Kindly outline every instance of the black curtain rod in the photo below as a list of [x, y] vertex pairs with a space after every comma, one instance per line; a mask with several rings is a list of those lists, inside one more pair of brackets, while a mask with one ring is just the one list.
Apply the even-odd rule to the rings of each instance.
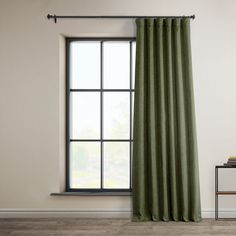
[[185, 16], [123, 16], [118, 15], [114, 16], [104, 16], [106, 15], [100, 16], [96, 15], [90, 16], [70, 16], [54, 15], [48, 14], [47, 17], [50, 21], [50, 19], [54, 19], [54, 22], [57, 23], [57, 19], [68, 19], [72, 18], [87, 19], [95, 19], [93, 18], [100, 19], [128, 19], [145, 18], [188, 18], [195, 19], [195, 15]]

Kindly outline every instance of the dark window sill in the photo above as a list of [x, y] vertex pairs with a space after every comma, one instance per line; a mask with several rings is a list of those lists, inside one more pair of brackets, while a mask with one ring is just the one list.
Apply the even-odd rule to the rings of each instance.
[[132, 196], [132, 192], [63, 192], [59, 193], [52, 193], [49, 195], [54, 196]]

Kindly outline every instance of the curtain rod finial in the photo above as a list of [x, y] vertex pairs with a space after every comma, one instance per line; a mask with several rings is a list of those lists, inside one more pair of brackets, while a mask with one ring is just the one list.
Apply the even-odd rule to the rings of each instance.
[[49, 21], [52, 17], [53, 18], [55, 23], [57, 23], [57, 17], [54, 13], [54, 15], [48, 14], [47, 17]]
[[195, 14], [193, 14], [192, 17], [192, 19], [195, 19]]

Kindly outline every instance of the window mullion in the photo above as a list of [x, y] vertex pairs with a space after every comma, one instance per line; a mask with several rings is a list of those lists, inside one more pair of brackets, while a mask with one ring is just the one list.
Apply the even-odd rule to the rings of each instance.
[[65, 165], [66, 173], [66, 180], [65, 178], [66, 186], [66, 190], [70, 189], [70, 137], [70, 131], [71, 125], [70, 121], [71, 117], [71, 109], [70, 104], [71, 106], [70, 98], [71, 100], [70, 85], [70, 71], [69, 67], [71, 62], [70, 59], [70, 43], [67, 39], [66, 42], [66, 145], [65, 149], [66, 153], [66, 167]]
[[132, 148], [131, 150], [132, 146], [131, 144], [132, 142], [131, 143], [132, 135], [132, 41], [130, 41], [130, 136], [129, 147], [130, 151], [129, 153], [130, 169], [129, 173], [130, 175], [130, 190], [132, 186], [132, 175], [131, 177], [132, 169], [132, 163], [131, 159], [132, 155]]
[[101, 189], [103, 189], [103, 41], [101, 41], [100, 48], [101, 51], [100, 52], [101, 55], [100, 56], [100, 73], [101, 79], [100, 77], [101, 82], [100, 86], [101, 91], [100, 92], [100, 128], [101, 146], [101, 162], [100, 166], [101, 164]]

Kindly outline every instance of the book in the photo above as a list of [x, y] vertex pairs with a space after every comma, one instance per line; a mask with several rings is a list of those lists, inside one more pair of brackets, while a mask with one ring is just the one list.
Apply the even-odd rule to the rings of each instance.
[[224, 165], [236, 166], [236, 156], [231, 156], [229, 157], [228, 158], [227, 163], [224, 163]]

